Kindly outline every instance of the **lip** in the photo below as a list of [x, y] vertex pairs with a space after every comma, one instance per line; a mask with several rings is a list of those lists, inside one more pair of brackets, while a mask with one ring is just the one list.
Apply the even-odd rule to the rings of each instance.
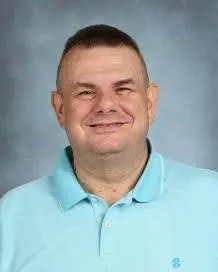
[[93, 129], [94, 133], [99, 134], [113, 133], [118, 131], [125, 123], [108, 123], [106, 124], [98, 124], [90, 126]]
[[98, 123], [90, 125], [92, 127], [105, 127], [103, 126], [107, 127], [105, 126], [121, 125], [126, 124], [123, 122], [112, 122], [110, 123]]

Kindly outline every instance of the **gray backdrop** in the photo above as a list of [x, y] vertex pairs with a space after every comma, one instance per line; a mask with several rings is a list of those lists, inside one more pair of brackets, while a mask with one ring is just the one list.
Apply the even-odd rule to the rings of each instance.
[[0, 33], [1, 37], [0, 48], [0, 130], [0, 196], [12, 188], [45, 175], [49, 174], [59, 154], [67, 143], [67, 139], [63, 130], [58, 127], [53, 113], [50, 107], [50, 90], [55, 87], [55, 79], [57, 63], [67, 37], [80, 28], [90, 24], [103, 23], [114, 25], [126, 31], [136, 39], [141, 48], [148, 66], [151, 79], [159, 84], [161, 88], [160, 103], [158, 109], [157, 121], [152, 127], [150, 135], [156, 150], [173, 159], [201, 167], [218, 170], [218, 73], [218, 0], [128, 0], [123, 1], [81, 0], [76, 1], [70, 0], [5, 1], [1, 0], [0, 7]]

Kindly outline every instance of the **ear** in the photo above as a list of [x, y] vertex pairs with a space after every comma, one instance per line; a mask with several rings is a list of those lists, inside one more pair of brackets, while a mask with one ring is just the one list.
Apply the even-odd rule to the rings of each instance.
[[156, 107], [158, 102], [159, 92], [159, 88], [157, 84], [155, 83], [151, 83], [148, 88], [146, 92], [147, 96], [147, 104], [148, 116], [149, 124], [152, 124], [155, 119], [156, 115]]
[[56, 117], [57, 120], [60, 126], [64, 129], [65, 127], [64, 109], [63, 99], [62, 95], [57, 92], [57, 90], [55, 90], [51, 92], [51, 105], [55, 113]]

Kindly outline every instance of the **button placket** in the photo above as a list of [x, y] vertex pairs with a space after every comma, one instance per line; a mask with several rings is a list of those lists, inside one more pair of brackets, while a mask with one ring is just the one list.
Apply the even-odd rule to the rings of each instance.
[[105, 261], [112, 261], [114, 252], [114, 241], [117, 239], [113, 236], [115, 235], [115, 230], [116, 226], [115, 221], [115, 215], [116, 207], [110, 207], [106, 213], [103, 221], [101, 227], [100, 246], [100, 257]]
[[96, 224], [98, 231], [99, 234], [101, 230], [101, 226], [100, 224], [102, 221], [104, 215], [106, 211], [106, 208], [101, 201], [101, 200], [96, 197], [91, 195], [89, 198], [90, 202], [93, 212], [95, 218]]

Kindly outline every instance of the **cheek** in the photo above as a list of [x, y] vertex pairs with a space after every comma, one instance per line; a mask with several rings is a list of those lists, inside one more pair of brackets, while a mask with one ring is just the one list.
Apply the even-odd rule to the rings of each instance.
[[65, 119], [68, 126], [71, 124], [71, 125], [75, 123], [78, 117], [78, 114], [76, 108], [71, 106], [72, 105], [69, 105], [66, 110], [65, 115]]
[[131, 103], [128, 103], [126, 108], [127, 108], [129, 112], [132, 116], [133, 117], [133, 121], [137, 123], [140, 122], [140, 123], [146, 121], [148, 118], [148, 111], [147, 106], [145, 102], [143, 102], [142, 98], [138, 99], [132, 99]]
[[66, 116], [67, 121], [71, 121], [76, 120], [78, 119], [80, 115], [80, 111], [81, 107], [75, 103], [71, 101], [70, 102], [70, 98], [69, 100], [66, 104], [65, 116]]
[[153, 120], [154, 122], [155, 114], [154, 109], [150, 103], [147, 107], [147, 111], [148, 119], [149, 124], [152, 124]]
[[84, 120], [89, 114], [90, 110], [90, 106], [86, 104], [76, 103], [70, 103], [72, 104], [68, 104], [65, 114], [65, 118], [67, 127], [72, 129], [75, 128], [80, 129], [82, 125]]
[[69, 139], [72, 145], [73, 145], [73, 143], [77, 144], [79, 140], [80, 142], [83, 137], [84, 139], [84, 132], [83, 132], [81, 124], [82, 124], [83, 113], [79, 107], [69, 107], [65, 115], [65, 129]]

